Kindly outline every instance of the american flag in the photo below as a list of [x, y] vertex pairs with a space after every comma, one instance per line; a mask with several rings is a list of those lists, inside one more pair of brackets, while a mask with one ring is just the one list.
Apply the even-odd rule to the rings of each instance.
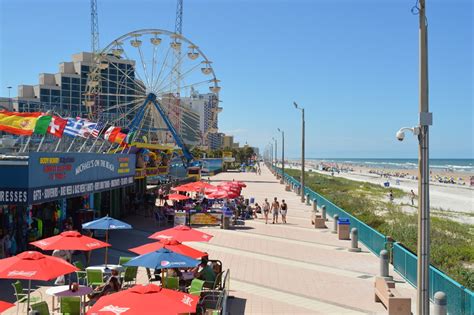
[[93, 136], [91, 137], [97, 138], [99, 135], [102, 129], [103, 128], [104, 128], [106, 123], [102, 122], [98, 122], [95, 127], [92, 131], [91, 135]]

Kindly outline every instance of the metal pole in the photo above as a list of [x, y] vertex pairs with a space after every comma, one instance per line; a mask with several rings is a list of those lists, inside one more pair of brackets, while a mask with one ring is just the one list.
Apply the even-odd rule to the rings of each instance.
[[282, 180], [284, 183], [284, 132], [282, 129]]
[[[302, 108], [302, 145], [301, 170], [301, 187], [303, 192], [304, 192], [305, 182], [305, 125], [304, 108]], [[304, 203], [304, 194], [301, 194], [301, 202]]]
[[428, 87], [428, 63], [427, 40], [427, 26], [425, 12], [425, 0], [419, 0], [419, 37], [420, 61], [419, 68], [420, 74], [419, 90], [420, 132], [418, 136], [419, 142], [419, 180], [418, 184], [419, 196], [418, 229], [418, 241], [417, 252], [418, 256], [417, 267], [417, 314], [422, 315], [429, 315], [430, 310], [429, 291], [430, 239], [429, 173], [429, 126], [431, 123], [431, 116], [429, 112]]

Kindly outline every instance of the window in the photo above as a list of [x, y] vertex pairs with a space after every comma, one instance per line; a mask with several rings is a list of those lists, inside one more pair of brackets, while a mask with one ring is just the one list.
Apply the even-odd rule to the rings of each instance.
[[60, 90], [51, 90], [51, 95], [54, 96], [59, 96], [60, 94]]
[[62, 85], [64, 83], [70, 83], [70, 78], [68, 77], [62, 77], [61, 80]]
[[61, 103], [64, 105], [66, 104], [70, 104], [70, 97], [65, 97], [64, 95], [61, 99]]
[[72, 84], [74, 85], [71, 85], [71, 90], [74, 91], [80, 91], [80, 85], [76, 84]]
[[60, 96], [58, 95], [56, 96], [52, 96], [51, 99], [51, 103], [60, 103]]
[[50, 90], [48, 89], [40, 89], [40, 96], [49, 96], [50, 94]]
[[61, 87], [63, 90], [70, 90], [71, 89], [71, 85], [69, 84], [67, 84], [63, 83]]
[[71, 93], [71, 97], [75, 97], [76, 98], [80, 97], [80, 93], [75, 91], [72, 91]]
[[89, 66], [83, 65], [81, 65], [81, 72], [89, 72]]
[[80, 103], [80, 102], [79, 98], [71, 98], [71, 104], [79, 105]]
[[74, 84], [79, 84], [80, 83], [80, 79], [78, 78], [71, 78], [71, 83]]
[[40, 101], [43, 102], [49, 103], [50, 101], [50, 97], [48, 96], [43, 95], [40, 97]]

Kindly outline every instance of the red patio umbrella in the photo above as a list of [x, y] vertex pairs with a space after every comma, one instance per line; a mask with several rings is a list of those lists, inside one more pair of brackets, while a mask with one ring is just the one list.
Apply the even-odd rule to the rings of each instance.
[[213, 199], [232, 199], [237, 198], [240, 194], [236, 192], [232, 191], [223, 190], [219, 190], [219, 191], [214, 192], [207, 195], [208, 198]]
[[162, 239], [174, 239], [180, 242], [187, 242], [196, 241], [207, 242], [214, 236], [209, 234], [205, 233], [184, 225], [181, 225], [154, 233], [148, 238], [161, 240]]
[[119, 314], [130, 315], [156, 314], [165, 315], [175, 315], [181, 313], [195, 313], [199, 297], [178, 291], [162, 288], [154, 284], [137, 285], [129, 289], [101, 297], [87, 312], [87, 314], [106, 314], [115, 315]]
[[15, 256], [3, 259], [0, 260], [0, 278], [15, 279], [23, 279], [28, 280], [28, 300], [27, 304], [28, 310], [30, 301], [29, 294], [31, 287], [31, 280], [38, 280], [47, 281], [62, 275], [68, 274], [79, 270], [79, 269], [62, 259], [46, 255], [36, 251], [26, 251], [28, 252], [23, 252]]
[[3, 312], [8, 309], [14, 306], [16, 305], [8, 302], [2, 301], [0, 301], [0, 313]]
[[141, 255], [155, 251], [156, 251], [163, 247], [168, 249], [176, 253], [184, 255], [193, 258], [197, 259], [207, 255], [206, 253], [197, 250], [181, 243], [174, 239], [162, 239], [158, 242], [150, 243], [146, 244], [133, 248], [129, 249], [130, 251], [135, 253]]
[[196, 190], [196, 188], [191, 186], [189, 186], [186, 184], [184, 185], [183, 185], [171, 188], [171, 190], [181, 192], [195, 192]]
[[190, 197], [179, 194], [171, 194], [167, 195], [168, 200], [174, 200], [178, 201], [190, 199]]
[[105, 242], [83, 235], [76, 231], [67, 231], [61, 233], [58, 235], [30, 243], [31, 244], [44, 250], [75, 250], [88, 251], [100, 248], [111, 246], [111, 245]]

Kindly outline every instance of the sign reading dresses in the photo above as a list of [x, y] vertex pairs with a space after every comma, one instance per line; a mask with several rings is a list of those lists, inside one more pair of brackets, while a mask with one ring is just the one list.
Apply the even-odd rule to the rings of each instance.
[[[132, 185], [135, 172], [135, 155], [125, 154], [66, 153], [31, 152], [27, 164], [19, 165], [0, 165], [0, 170], [11, 173], [15, 172], [23, 178], [0, 178], [0, 204], [37, 204], [52, 200], [72, 197]], [[16, 169], [8, 169], [13, 167]]]

